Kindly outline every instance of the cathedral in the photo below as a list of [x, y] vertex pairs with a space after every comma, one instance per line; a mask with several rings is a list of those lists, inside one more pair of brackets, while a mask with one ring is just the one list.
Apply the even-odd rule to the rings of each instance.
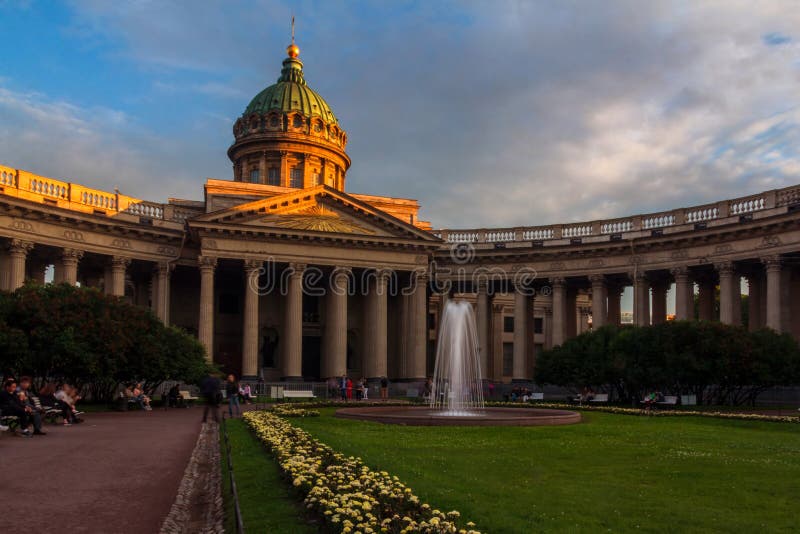
[[[233, 125], [233, 143], [227, 151], [233, 170], [232, 180], [207, 179], [200, 200], [170, 199], [164, 203], [143, 200], [0, 165], [0, 290], [14, 290], [28, 280], [87, 285], [150, 308], [162, 321], [182, 327], [200, 339], [210, 360], [245, 379], [270, 381], [317, 381], [346, 374], [375, 381], [387, 376], [401, 392], [415, 390], [432, 372], [439, 321], [448, 299], [468, 300], [474, 306], [483, 377], [502, 382], [535, 380], [535, 354], [589, 329], [622, 322], [621, 295], [626, 286], [633, 292], [633, 323], [643, 325], [674, 319], [700, 319], [742, 324], [741, 280], [748, 282], [747, 328], [769, 327], [800, 336], [800, 269], [800, 185], [697, 206], [607, 220], [511, 228], [436, 229], [420, 218], [417, 200], [346, 193], [346, 180], [351, 161], [346, 151], [348, 136], [328, 103], [307, 84], [297, 45], [289, 46], [277, 81], [256, 95]], [[667, 315], [667, 294], [674, 293], [675, 313]]]

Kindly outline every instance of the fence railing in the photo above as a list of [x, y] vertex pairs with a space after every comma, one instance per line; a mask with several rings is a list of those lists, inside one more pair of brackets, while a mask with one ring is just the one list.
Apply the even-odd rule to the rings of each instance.
[[223, 411], [221, 423], [221, 427], [224, 443], [226, 450], [227, 466], [229, 477], [229, 481], [234, 509], [236, 530], [237, 534], [244, 534], [244, 528], [237, 488], [235, 480], [233, 463], [231, 457], [231, 448], [228, 436], [226, 422], [226, 415]]

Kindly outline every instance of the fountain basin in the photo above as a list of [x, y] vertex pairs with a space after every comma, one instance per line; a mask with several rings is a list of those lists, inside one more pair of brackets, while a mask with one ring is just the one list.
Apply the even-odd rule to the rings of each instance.
[[547, 426], [574, 424], [582, 421], [579, 413], [565, 410], [526, 408], [503, 408], [497, 407], [483, 408], [468, 414], [449, 413], [424, 406], [417, 407], [364, 407], [342, 408], [336, 411], [335, 416], [340, 418], [361, 420], [392, 424], [423, 426]]

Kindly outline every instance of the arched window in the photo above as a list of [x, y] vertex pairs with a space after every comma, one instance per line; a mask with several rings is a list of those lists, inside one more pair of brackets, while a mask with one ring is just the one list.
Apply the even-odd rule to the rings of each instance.
[[268, 169], [268, 185], [279, 186], [281, 185], [280, 181], [279, 170], [278, 168], [273, 167]]
[[255, 183], [259, 183], [260, 179], [260, 174], [259, 169], [252, 169], [250, 172], [250, 182]]
[[302, 128], [303, 126], [304, 121], [302, 116], [300, 115], [294, 115], [293, 122], [293, 127], [298, 128]]

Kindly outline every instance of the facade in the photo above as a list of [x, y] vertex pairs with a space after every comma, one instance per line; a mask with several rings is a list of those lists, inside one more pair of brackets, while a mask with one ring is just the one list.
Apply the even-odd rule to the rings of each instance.
[[[743, 277], [749, 286], [748, 328], [766, 327], [800, 336], [800, 185], [706, 205], [620, 219], [537, 227], [435, 230], [419, 218], [416, 200], [353, 194], [344, 190], [350, 160], [345, 151], [348, 136], [324, 99], [307, 85], [296, 46], [290, 46], [278, 81], [257, 95], [234, 125], [234, 142], [227, 152], [233, 164], [233, 180], [206, 180], [202, 201], [172, 199], [162, 204], [93, 189], [0, 165], [0, 290], [14, 290], [28, 279], [42, 283], [51, 267], [54, 282], [92, 286], [150, 308], [166, 323], [178, 325], [199, 337], [211, 359], [237, 375], [268, 380], [317, 380], [346, 374], [375, 380], [385, 376], [410, 389], [432, 372], [437, 326], [447, 299], [468, 299], [475, 307], [484, 377], [503, 381], [535, 379], [535, 354], [590, 328], [627, 321], [619, 306], [623, 288], [632, 285], [634, 297], [633, 323], [642, 325], [667, 321], [667, 293], [675, 291], [677, 319], [697, 318], [735, 324], [743, 321], [739, 288]], [[700, 297], [695, 316], [695, 287]]]

